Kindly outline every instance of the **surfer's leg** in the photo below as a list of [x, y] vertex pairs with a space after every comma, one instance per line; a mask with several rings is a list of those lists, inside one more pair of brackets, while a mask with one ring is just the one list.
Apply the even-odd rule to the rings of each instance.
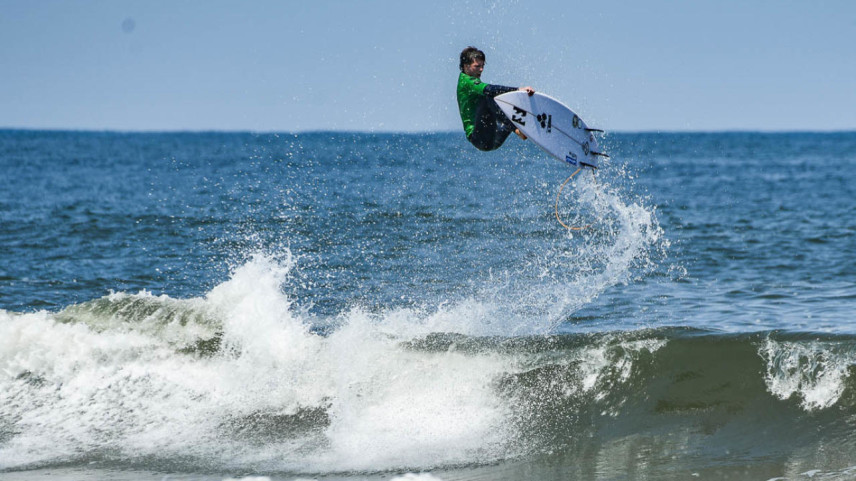
[[488, 128], [479, 128], [477, 123], [477, 125], [473, 132], [468, 139], [478, 150], [487, 151], [495, 149], [494, 144], [495, 132]]
[[494, 142], [493, 147], [491, 150], [499, 148], [505, 141], [510, 134], [517, 129], [512, 125], [510, 126], [506, 124], [502, 123], [498, 123], [495, 135], [493, 140]]
[[500, 147], [511, 133], [517, 131], [516, 127], [506, 115], [502, 111], [496, 103], [494, 99], [490, 97], [484, 97], [481, 101], [476, 112], [476, 118], [474, 130], [470, 138], [471, 143], [480, 150], [485, 151], [495, 150]]
[[472, 144], [478, 149], [484, 151], [494, 150], [504, 141], [504, 137], [497, 145], [497, 129], [498, 125], [496, 113], [492, 107], [491, 109], [491, 104], [496, 105], [492, 98], [484, 97], [477, 108], [474, 129], [469, 139]]
[[516, 126], [511, 121], [499, 107], [493, 98], [487, 98], [486, 102], [495, 120], [495, 135], [493, 141], [494, 141], [492, 150], [500, 147], [511, 133], [517, 130]]
[[486, 96], [485, 101], [486, 107], [490, 110], [497, 122], [503, 126], [503, 128], [508, 128], [512, 131], [516, 129], [516, 127], [512, 121], [508, 117], [497, 104], [494, 98], [487, 98]]

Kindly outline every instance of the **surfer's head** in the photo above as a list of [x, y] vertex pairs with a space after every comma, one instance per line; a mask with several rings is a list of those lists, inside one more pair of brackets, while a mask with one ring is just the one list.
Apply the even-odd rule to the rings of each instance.
[[484, 67], [485, 60], [485, 56], [484, 52], [475, 47], [469, 46], [462, 51], [460, 55], [460, 67], [461, 71], [468, 75], [475, 77], [480, 77]]

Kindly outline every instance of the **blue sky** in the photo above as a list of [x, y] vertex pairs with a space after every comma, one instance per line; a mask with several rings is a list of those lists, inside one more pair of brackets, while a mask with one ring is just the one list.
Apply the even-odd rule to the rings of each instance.
[[508, 1], [440, 0], [428, 2], [394, 1], [158, 1], [104, 0], [100, 1], [0, 0], [0, 127], [114, 130], [239, 130], [293, 132], [320, 130], [394, 131], [460, 131], [455, 97], [458, 55], [463, 46], [476, 45], [488, 54], [483, 80], [504, 85], [530, 85], [565, 102], [585, 118], [588, 124], [614, 131], [817, 130], [856, 130], [856, 1], [666, 1]]

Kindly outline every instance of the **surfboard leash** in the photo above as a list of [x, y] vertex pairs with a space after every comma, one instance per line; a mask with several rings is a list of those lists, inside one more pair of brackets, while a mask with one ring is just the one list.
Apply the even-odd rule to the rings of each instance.
[[575, 231], [579, 231], [589, 227], [591, 225], [587, 225], [582, 227], [575, 227], [569, 226], [563, 222], [559, 214], [558, 206], [561, 193], [564, 188], [572, 178], [576, 175], [584, 168], [580, 166], [562, 183], [557, 193], [555, 205], [555, 215], [559, 223], [564, 227], [569, 230]]

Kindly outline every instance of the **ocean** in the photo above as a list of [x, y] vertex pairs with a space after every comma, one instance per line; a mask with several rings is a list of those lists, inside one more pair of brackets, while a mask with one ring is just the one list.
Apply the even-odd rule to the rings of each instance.
[[856, 181], [856, 133], [607, 133], [600, 144], [610, 156], [597, 172], [582, 171], [556, 196], [572, 169], [513, 136], [500, 151], [479, 153], [459, 133], [391, 134], [324, 132], [294, 134], [73, 132], [10, 130], [0, 132], [0, 479], [29, 480], [501, 480], [856, 479]]

